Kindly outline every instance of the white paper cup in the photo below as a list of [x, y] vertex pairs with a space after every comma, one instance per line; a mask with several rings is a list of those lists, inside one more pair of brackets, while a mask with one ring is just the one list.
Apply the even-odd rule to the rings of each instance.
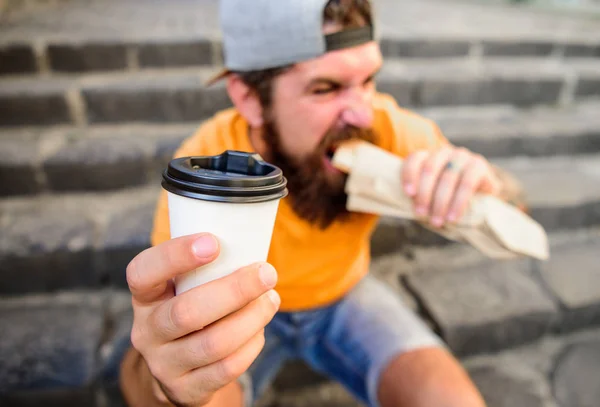
[[271, 241], [272, 233], [280, 199], [287, 195], [286, 181], [280, 169], [261, 160], [259, 156], [248, 153], [229, 150], [218, 156], [204, 157], [185, 157], [172, 160], [163, 174], [162, 187], [168, 191], [168, 201], [171, 238], [203, 232], [208, 232], [216, 235], [220, 245], [220, 256], [214, 261], [175, 279], [176, 294], [182, 293], [194, 287], [225, 276], [242, 267], [261, 261], [266, 261]]

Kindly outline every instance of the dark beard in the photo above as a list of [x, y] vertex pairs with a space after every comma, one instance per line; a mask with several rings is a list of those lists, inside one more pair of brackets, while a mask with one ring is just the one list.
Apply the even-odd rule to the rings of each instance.
[[347, 175], [337, 173], [335, 177], [328, 176], [324, 167], [323, 158], [333, 145], [342, 141], [357, 139], [364, 140], [372, 143], [375, 142], [375, 136], [372, 130], [362, 129], [350, 126], [338, 131], [331, 131], [322, 139], [320, 143], [310, 156], [300, 159], [292, 157], [283, 151], [275, 122], [265, 117], [263, 131], [264, 140], [268, 148], [267, 160], [281, 169], [288, 182], [289, 199], [293, 210], [301, 218], [324, 229], [331, 225], [334, 221], [346, 219], [350, 215], [346, 208], [347, 195], [344, 191]]

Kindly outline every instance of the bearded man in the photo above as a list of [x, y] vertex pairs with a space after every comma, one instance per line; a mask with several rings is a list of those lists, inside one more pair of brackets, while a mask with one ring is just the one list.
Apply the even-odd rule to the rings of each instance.
[[499, 174], [482, 156], [452, 145], [433, 122], [398, 106], [392, 97], [376, 92], [375, 77], [384, 62], [374, 35], [374, 14], [369, 0], [222, 0], [220, 10], [226, 70], [215, 79], [224, 81], [234, 107], [216, 114], [179, 147], [175, 157], [217, 155], [228, 149], [252, 152], [281, 168], [288, 180], [289, 196], [280, 202], [267, 263], [254, 264], [175, 297], [170, 279], [215, 260], [220, 252], [217, 238], [205, 232], [170, 240], [167, 197], [163, 190], [156, 213], [151, 248], [137, 256], [128, 266], [127, 279], [133, 296], [134, 316], [131, 348], [122, 364], [121, 387], [130, 406], [214, 406], [233, 407], [252, 404], [262, 393], [287, 359], [301, 359], [314, 369], [339, 382], [359, 400], [370, 406], [455, 407], [482, 407], [485, 403], [463, 368], [442, 342], [389, 288], [369, 275], [369, 242], [378, 217], [346, 211], [345, 176], [331, 164], [333, 151], [342, 140], [364, 139], [406, 160], [401, 177], [406, 193], [413, 198], [416, 213], [436, 228], [458, 220], [476, 192], [503, 195], [511, 177]]

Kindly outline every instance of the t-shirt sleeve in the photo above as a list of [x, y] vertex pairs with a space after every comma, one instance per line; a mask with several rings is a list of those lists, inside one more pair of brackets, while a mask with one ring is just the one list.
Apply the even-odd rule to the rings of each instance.
[[[154, 215], [153, 224], [150, 240], [151, 245], [154, 246], [170, 239], [170, 228], [168, 208], [168, 196], [165, 190], [161, 189]], [[206, 124], [201, 126], [195, 134], [184, 141], [174, 154], [173, 157], [174, 158], [207, 154], [204, 141], [208, 133], [215, 130], [210, 125]]]
[[377, 101], [377, 106], [380, 110], [380, 114], [381, 118], [379, 120], [384, 138], [384, 146], [391, 152], [402, 157], [405, 157], [419, 150], [434, 150], [450, 144], [437, 124], [433, 121], [408, 110], [399, 107], [396, 102], [391, 96], [379, 94]]

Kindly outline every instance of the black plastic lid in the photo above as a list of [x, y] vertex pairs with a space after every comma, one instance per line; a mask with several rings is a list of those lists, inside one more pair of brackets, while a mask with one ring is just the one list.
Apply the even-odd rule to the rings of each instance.
[[162, 187], [172, 193], [191, 198], [210, 201], [236, 203], [251, 203], [262, 202], [284, 198], [288, 192], [286, 188], [287, 182], [280, 168], [263, 161], [258, 155], [245, 152], [228, 150], [218, 156], [208, 156], [186, 157], [173, 159], [163, 173]]

